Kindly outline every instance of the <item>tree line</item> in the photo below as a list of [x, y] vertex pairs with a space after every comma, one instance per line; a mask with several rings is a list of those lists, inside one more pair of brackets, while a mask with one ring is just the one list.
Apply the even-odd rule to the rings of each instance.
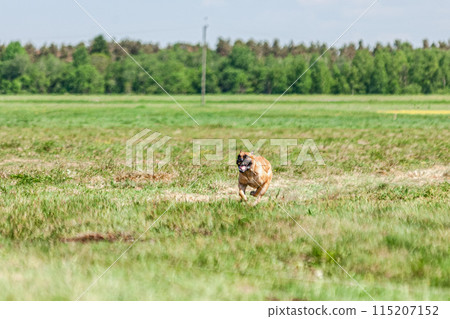
[[[415, 48], [409, 43], [398, 40], [391, 44], [383, 45], [379, 43], [372, 47], [365, 46], [361, 40], [358, 44], [350, 43], [327, 51], [327, 45], [318, 43], [281, 45], [277, 39], [273, 43], [238, 40], [234, 42], [220, 38], [215, 49], [208, 48], [206, 89], [208, 93], [249, 93], [280, 94], [302, 75], [287, 93], [308, 94], [411, 94], [450, 93], [450, 41], [431, 44], [425, 39], [421, 48]], [[162, 93], [159, 87], [126, 54], [120, 47], [99, 35], [87, 44], [81, 43], [75, 46], [53, 44], [36, 48], [31, 44], [22, 45], [18, 41], [0, 46], [0, 94], [31, 93], [47, 93], [114, 94], [127, 93], [150, 94]], [[120, 45], [171, 94], [190, 94], [201, 93], [201, 45], [178, 43], [162, 48], [157, 44], [128, 40], [122, 40]]]

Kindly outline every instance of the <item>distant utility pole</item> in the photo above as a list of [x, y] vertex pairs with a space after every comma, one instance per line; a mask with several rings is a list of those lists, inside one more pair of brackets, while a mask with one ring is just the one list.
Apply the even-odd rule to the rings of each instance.
[[206, 33], [208, 25], [206, 24], [207, 18], [205, 18], [205, 24], [203, 27], [203, 41], [202, 60], [202, 70], [201, 87], [202, 101], [202, 105], [205, 105], [206, 84], [206, 58], [207, 50], [206, 37]]

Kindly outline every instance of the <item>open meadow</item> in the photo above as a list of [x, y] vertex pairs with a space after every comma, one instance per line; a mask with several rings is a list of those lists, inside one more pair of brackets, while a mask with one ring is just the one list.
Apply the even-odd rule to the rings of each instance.
[[[0, 97], [0, 300], [75, 300], [153, 223], [157, 222], [82, 296], [80, 300], [370, 300], [369, 293], [375, 300], [450, 300], [450, 95], [410, 96], [285, 96], [254, 125], [250, 125], [277, 97], [268, 95], [207, 95], [207, 106], [200, 106], [200, 96], [174, 96], [198, 122], [198, 126], [169, 97], [161, 95], [145, 96], [18, 95]], [[238, 201], [237, 167], [228, 163], [228, 142], [236, 138], [238, 150], [244, 148], [241, 139], [268, 139], [258, 152], [272, 162], [274, 173], [272, 185], [260, 204], [254, 207]], [[126, 141], [145, 128], [170, 136], [171, 160], [152, 175], [126, 167]], [[269, 139], [314, 140], [326, 165], [309, 162], [294, 166], [301, 147], [290, 147], [290, 165], [280, 165], [279, 147], [270, 145]], [[202, 165], [193, 165], [192, 139], [224, 139], [224, 158], [219, 161], [202, 161]], [[302, 226], [328, 251], [329, 256], [303, 231]], [[361, 289], [332, 259], [336, 260], [367, 292]]]

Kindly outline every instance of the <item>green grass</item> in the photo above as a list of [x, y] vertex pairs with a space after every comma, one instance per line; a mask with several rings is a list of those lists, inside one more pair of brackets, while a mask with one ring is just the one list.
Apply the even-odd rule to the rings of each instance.
[[[450, 96], [285, 96], [254, 125], [249, 126], [276, 97], [270, 96], [211, 95], [206, 106], [199, 106], [199, 96], [175, 96], [178, 101], [199, 121], [199, 127], [168, 98], [163, 96], [0, 96], [0, 300], [72, 300], [77, 298], [117, 257], [169, 207], [163, 217], [83, 296], [83, 300], [369, 300], [368, 296], [291, 220], [286, 211], [303, 227], [377, 300], [450, 300], [449, 214], [450, 174], [449, 160], [450, 120], [448, 115], [415, 115], [378, 113], [390, 110], [450, 110]], [[228, 139], [238, 139], [238, 149], [243, 147], [242, 139], [268, 139], [260, 151], [274, 165], [274, 181], [264, 199], [256, 208], [238, 202], [236, 167], [227, 165]], [[125, 141], [145, 127], [171, 137], [172, 160], [151, 178], [125, 167]], [[327, 166], [320, 166], [308, 162], [301, 166], [279, 166], [278, 149], [267, 141], [276, 138], [314, 139]], [[192, 166], [192, 138], [225, 138], [224, 160]], [[76, 241], [87, 234], [95, 234], [101, 241]], [[294, 162], [301, 148], [292, 148], [288, 159]]]

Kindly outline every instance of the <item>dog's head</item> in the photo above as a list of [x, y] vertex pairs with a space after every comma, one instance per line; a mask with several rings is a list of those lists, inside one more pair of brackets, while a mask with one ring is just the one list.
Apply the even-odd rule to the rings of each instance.
[[240, 153], [238, 154], [236, 163], [238, 167], [239, 171], [239, 172], [243, 173], [251, 169], [253, 162], [253, 156], [251, 153], [240, 151]]

